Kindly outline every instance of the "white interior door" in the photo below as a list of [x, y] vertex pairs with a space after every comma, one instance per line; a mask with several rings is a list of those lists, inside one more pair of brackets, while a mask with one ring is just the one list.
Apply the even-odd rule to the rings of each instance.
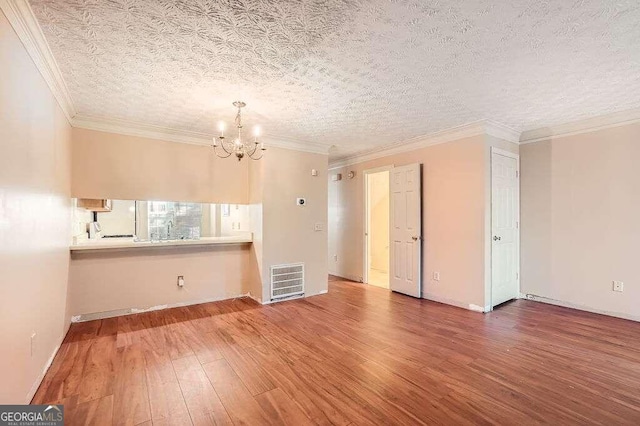
[[421, 164], [412, 164], [407, 166], [397, 167], [391, 171], [390, 194], [390, 254], [391, 258], [390, 265], [390, 288], [394, 291], [416, 297], [421, 297], [421, 266], [422, 261], [421, 250], [422, 242], [421, 225], [422, 213]]
[[512, 155], [499, 153], [494, 151], [492, 155], [492, 287], [492, 307], [518, 297], [519, 293], [519, 181], [518, 159]]

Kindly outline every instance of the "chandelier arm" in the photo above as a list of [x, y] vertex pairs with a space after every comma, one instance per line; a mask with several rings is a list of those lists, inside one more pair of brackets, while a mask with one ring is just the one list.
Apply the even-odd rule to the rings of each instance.
[[257, 150], [258, 146], [258, 144], [256, 143], [254, 143], [254, 146], [252, 150], [251, 151], [247, 151], [247, 153], [249, 156], [254, 155]]
[[224, 151], [224, 152], [228, 154], [228, 156], [232, 155], [233, 154], [233, 150], [229, 150], [225, 145], [227, 143], [229, 143], [225, 141], [227, 140], [222, 140], [222, 141], [220, 145]]
[[213, 144], [214, 154], [220, 158], [227, 158], [231, 156], [231, 153], [228, 153], [225, 149], [224, 151], [228, 154], [226, 155], [222, 155], [218, 154], [217, 149], [216, 151], [217, 146]]
[[[254, 157], [253, 154], [247, 156], [251, 159], [253, 160], [257, 160], [255, 161], [262, 159], [264, 154], [263, 155], [264, 151], [261, 150], [260, 156], [258, 157]], [[255, 154], [255, 151], [254, 152]]]

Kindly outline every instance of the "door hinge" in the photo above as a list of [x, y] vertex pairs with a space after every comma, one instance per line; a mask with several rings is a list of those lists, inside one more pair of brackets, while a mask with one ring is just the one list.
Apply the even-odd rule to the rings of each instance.
[[519, 278], [519, 274], [520, 273], [516, 272], [516, 280], [520, 279]]
[[516, 221], [516, 228], [519, 229], [519, 221]]
[[516, 170], [516, 178], [520, 177], [519, 176], [519, 171]]

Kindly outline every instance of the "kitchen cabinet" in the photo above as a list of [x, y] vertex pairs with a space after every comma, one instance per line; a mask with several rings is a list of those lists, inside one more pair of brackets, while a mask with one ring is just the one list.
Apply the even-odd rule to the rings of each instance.
[[94, 212], [110, 212], [112, 209], [112, 200], [108, 199], [93, 199], [80, 198], [78, 201], [78, 207]]

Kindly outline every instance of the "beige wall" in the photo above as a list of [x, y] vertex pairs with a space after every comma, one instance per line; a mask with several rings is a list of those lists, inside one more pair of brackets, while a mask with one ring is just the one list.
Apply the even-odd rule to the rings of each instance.
[[369, 184], [369, 213], [370, 229], [369, 238], [370, 244], [369, 249], [370, 263], [370, 267], [384, 272], [388, 272], [389, 258], [389, 171], [368, 174]]
[[[69, 195], [70, 177], [71, 128], [52, 94], [2, 12], [0, 12], [0, 121], [0, 340], [0, 404], [23, 404], [29, 401], [51, 356], [61, 341], [68, 326], [66, 308], [71, 210]], [[33, 351], [31, 355], [31, 335], [36, 332]]]
[[[106, 313], [110, 316], [125, 314], [132, 311], [167, 305], [172, 306], [237, 297], [248, 292], [252, 259], [250, 245], [215, 246], [168, 248], [131, 249], [96, 252], [78, 252], [73, 254], [69, 274], [69, 302], [72, 315], [83, 315], [83, 320], [92, 318], [91, 314]], [[184, 276], [185, 286], [180, 289], [177, 285], [177, 275]]]
[[[256, 223], [253, 227], [261, 232], [254, 231], [254, 250], [256, 251], [259, 274], [262, 279], [261, 299], [267, 302], [270, 298], [270, 267], [279, 264], [301, 262], [305, 264], [305, 291], [308, 296], [327, 291], [327, 175], [328, 155], [316, 154], [277, 148], [270, 148], [262, 161], [254, 165], [250, 173], [252, 184], [252, 218]], [[306, 199], [306, 206], [297, 206], [295, 200], [300, 197]], [[314, 231], [314, 226], [317, 222], [322, 225], [322, 231]], [[311, 176], [311, 169], [318, 169], [318, 176]]]
[[72, 193], [75, 198], [102, 198], [142, 200], [162, 200], [246, 204], [248, 200], [248, 159], [240, 162], [230, 159], [221, 159], [215, 156], [210, 147], [206, 146], [183, 144], [138, 137], [74, 128], [73, 137]]
[[[356, 178], [335, 182], [329, 181], [330, 254], [330, 273], [354, 279], [361, 279], [363, 270], [363, 237], [364, 231], [363, 170], [390, 165], [399, 166], [418, 162], [423, 164], [423, 236], [425, 240], [423, 251], [423, 293], [425, 297], [468, 308], [469, 305], [484, 306], [485, 292], [485, 181], [487, 145], [484, 136], [477, 136], [366, 162], [329, 171], [330, 175], [341, 173], [345, 176], [350, 169], [356, 171]], [[440, 282], [430, 280], [434, 271], [440, 272]]]
[[[637, 164], [640, 157], [640, 123], [588, 133], [560, 138], [521, 146], [521, 170], [522, 268], [521, 291], [579, 307], [640, 320], [640, 271], [638, 267], [638, 243], [640, 239], [640, 169]], [[612, 280], [624, 281], [624, 293], [612, 292]]]
[[[249, 212], [254, 241], [252, 245], [194, 249], [178, 248], [142, 249], [73, 254], [69, 276], [70, 295], [69, 302], [72, 315], [83, 315], [82, 319], [90, 318], [99, 313], [122, 314], [135, 309], [146, 309], [161, 305], [177, 305], [236, 297], [250, 292], [256, 299], [269, 301], [269, 267], [276, 264], [304, 262], [306, 269], [306, 295], [316, 294], [327, 289], [327, 242], [326, 231], [314, 231], [314, 223], [322, 223], [326, 230], [327, 201], [327, 156], [275, 148], [270, 148], [263, 160], [250, 163], [247, 175], [252, 180], [246, 191], [252, 196]], [[301, 207], [295, 205], [296, 197], [307, 197], [308, 206]], [[186, 283], [184, 289], [177, 288], [177, 275], [184, 275]], [[320, 176], [311, 177], [311, 168], [318, 169]]]

